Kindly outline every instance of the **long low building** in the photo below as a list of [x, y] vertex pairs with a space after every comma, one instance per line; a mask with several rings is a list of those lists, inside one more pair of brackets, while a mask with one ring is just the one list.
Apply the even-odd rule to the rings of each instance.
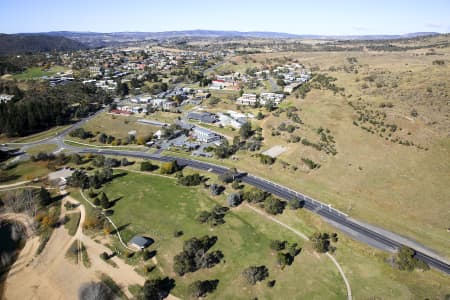
[[256, 94], [243, 94], [242, 96], [236, 99], [236, 104], [245, 105], [250, 105], [254, 106], [255, 105], [257, 101], [257, 97]]
[[205, 142], [207, 143], [222, 139], [221, 138], [221, 136], [210, 130], [196, 126], [196, 127], [193, 128], [193, 134], [196, 139], [201, 142]]

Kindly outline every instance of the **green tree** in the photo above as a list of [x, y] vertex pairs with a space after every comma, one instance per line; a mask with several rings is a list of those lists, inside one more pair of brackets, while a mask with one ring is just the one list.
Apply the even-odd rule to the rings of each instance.
[[148, 161], [143, 161], [140, 166], [140, 170], [143, 171], [152, 171], [156, 169], [157, 167], [158, 166], [154, 165]]
[[174, 280], [167, 277], [163, 278], [159, 278], [148, 280], [145, 281], [143, 289], [143, 298], [146, 300], [161, 300], [167, 297], [172, 289], [173, 289], [175, 285], [175, 281]]
[[277, 251], [284, 250], [286, 246], [287, 241], [273, 240], [270, 243], [270, 248], [273, 250]]
[[100, 133], [100, 135], [98, 137], [98, 142], [104, 144], [106, 143], [107, 138], [106, 134], [102, 133]]
[[52, 199], [49, 192], [43, 187], [41, 187], [39, 191], [39, 202], [42, 207], [44, 207], [51, 203]]
[[210, 280], [200, 281], [198, 280], [193, 282], [188, 286], [188, 290], [190, 295], [195, 298], [205, 297], [208, 293], [212, 293], [217, 287], [219, 281], [217, 280]]
[[250, 122], [245, 122], [241, 127], [239, 131], [240, 135], [243, 139], [245, 139], [249, 138], [253, 134], [252, 127]]
[[82, 163], [82, 159], [80, 155], [76, 153], [75, 153], [73, 154], [72, 154], [70, 158], [72, 162], [76, 164], [77, 165], [83, 164]]
[[110, 207], [110, 203], [108, 198], [104, 192], [103, 191], [100, 197], [100, 204], [103, 209], [108, 209]]
[[285, 203], [277, 198], [273, 197], [274, 196], [270, 196], [265, 199], [264, 204], [265, 211], [270, 214], [277, 215], [275, 214], [280, 214], [283, 212], [285, 205]]
[[181, 170], [181, 168], [178, 164], [176, 160], [173, 161], [169, 162], [167, 162], [162, 164], [160, 170], [161, 174], [172, 174], [176, 172]]
[[262, 281], [269, 276], [269, 271], [266, 266], [261, 265], [263, 266], [251, 266], [245, 269], [242, 273], [243, 276], [249, 284], [253, 285], [257, 283], [258, 281]]

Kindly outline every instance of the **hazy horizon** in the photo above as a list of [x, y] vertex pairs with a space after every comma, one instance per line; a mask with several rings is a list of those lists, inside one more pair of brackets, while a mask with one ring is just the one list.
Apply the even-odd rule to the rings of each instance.
[[0, 2], [0, 31], [4, 33], [29, 33], [59, 31], [94, 32], [153, 32], [199, 30], [280, 32], [301, 35], [397, 35], [415, 32], [431, 32], [446, 33], [450, 32], [450, 2], [445, 0], [421, 1], [393, 1], [382, 0], [375, 3], [363, 3], [355, 0], [340, 2], [323, 0], [312, 3], [300, 1], [293, 3], [287, 0], [271, 1], [267, 0], [255, 1], [246, 1], [230, 0], [223, 4], [200, 0], [188, 2], [179, 0], [163, 1], [149, 1], [131, 0], [124, 2], [103, 0], [92, 2], [85, 0], [66, 2], [52, 0], [36, 1], [18, 0], [13, 2]]

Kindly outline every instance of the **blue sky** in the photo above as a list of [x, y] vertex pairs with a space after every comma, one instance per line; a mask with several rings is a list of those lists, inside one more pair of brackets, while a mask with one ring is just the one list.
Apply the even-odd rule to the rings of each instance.
[[221, 1], [201, 0], [86, 0], [0, 0], [0, 32], [7, 33], [56, 31], [60, 30], [105, 32], [124, 31], [158, 31], [200, 29], [252, 31], [271, 31], [306, 34], [346, 35], [351, 34], [398, 34], [423, 31], [450, 32], [450, 0], [412, 0], [408, 1], [400, 0], [349, 1], [313, 0], [306, 1], [300, 0], [225, 0]]

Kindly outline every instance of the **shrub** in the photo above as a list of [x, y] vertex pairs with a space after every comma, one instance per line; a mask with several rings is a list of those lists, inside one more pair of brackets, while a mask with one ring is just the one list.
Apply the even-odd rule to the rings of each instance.
[[140, 166], [140, 170], [143, 171], [152, 171], [158, 168], [156, 165], [154, 165], [148, 161], [143, 161]]
[[161, 174], [172, 174], [176, 172], [181, 170], [181, 168], [178, 164], [176, 160], [173, 161], [162, 164], [162, 165], [160, 170]]
[[240, 206], [238, 205], [242, 202], [242, 198], [240, 193], [230, 193], [227, 197], [227, 201], [229, 205], [229, 206], [233, 207]]
[[303, 162], [307, 165], [309, 169], [315, 169], [320, 168], [320, 164], [316, 163], [310, 159], [308, 158], [301, 158], [302, 162]]
[[277, 251], [284, 250], [287, 242], [285, 241], [276, 240], [272, 240], [270, 243], [270, 248], [273, 250]]
[[185, 233], [183, 231], [179, 230], [175, 230], [173, 235], [175, 236], [173, 237], [180, 237]]
[[209, 280], [201, 281], [197, 280], [192, 283], [188, 286], [188, 290], [190, 295], [195, 298], [205, 297], [208, 293], [212, 293], [217, 287], [219, 281], [217, 280]]
[[178, 183], [185, 186], [194, 186], [199, 185], [202, 181], [202, 177], [197, 173], [193, 173], [195, 174], [184, 176], [182, 176], [178, 178]]
[[243, 276], [249, 284], [253, 285], [257, 283], [258, 281], [262, 281], [269, 276], [269, 270], [264, 266], [251, 266], [243, 270], [242, 276], [243, 274]]
[[260, 154], [260, 162], [263, 164], [268, 165], [272, 165], [275, 161], [276, 159], [268, 155], [262, 154]]
[[270, 196], [265, 199], [264, 204], [265, 211], [270, 214], [277, 215], [275, 214], [280, 214], [283, 212], [285, 205], [286, 204], [282, 201], [272, 196]]

